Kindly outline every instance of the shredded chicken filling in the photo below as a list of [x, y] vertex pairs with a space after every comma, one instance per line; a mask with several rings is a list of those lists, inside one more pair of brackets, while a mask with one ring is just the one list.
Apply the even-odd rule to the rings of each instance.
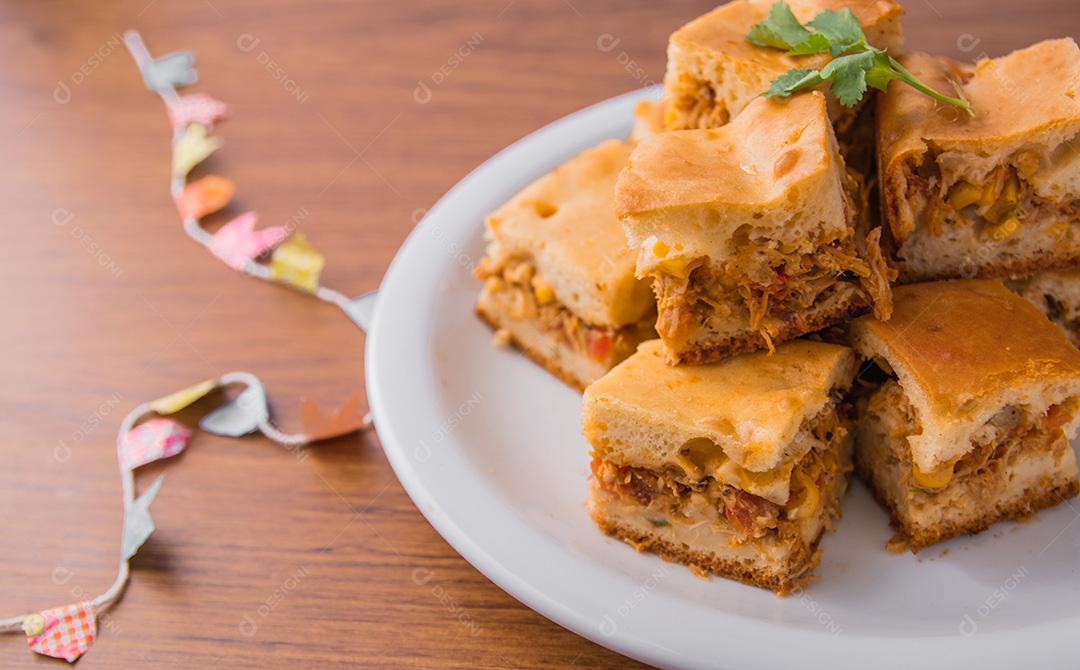
[[537, 328], [553, 337], [562, 344], [598, 363], [610, 365], [627, 357], [634, 352], [640, 342], [655, 336], [653, 327], [647, 320], [619, 328], [589, 324], [571, 311], [555, 297], [554, 292], [537, 272], [534, 263], [527, 259], [516, 257], [498, 259], [490, 255], [482, 259], [476, 270], [476, 277], [486, 282], [493, 291], [504, 294], [512, 304], [511, 316], [517, 319], [525, 319], [535, 322]]
[[874, 229], [867, 240], [865, 258], [860, 257], [851, 239], [825, 245], [811, 253], [800, 254], [780, 245], [747, 244], [719, 269], [704, 265], [694, 268], [685, 279], [660, 271], [654, 278], [660, 316], [656, 328], [672, 340], [685, 340], [694, 329], [705, 327], [713, 316], [729, 317], [737, 307], [747, 316], [749, 329], [758, 331], [769, 347], [784, 327], [806, 333], [806, 313], [810, 308], [823, 303], [845, 282], [857, 284], [880, 317], [886, 318], [891, 311], [891, 293], [889, 287], [892, 271], [887, 267], [879, 245], [880, 229]]
[[994, 169], [983, 179], [974, 181], [944, 179], [935, 156], [931, 156], [919, 166], [909, 163], [902, 169], [906, 187], [904, 195], [911, 209], [912, 217], [896, 216], [892, 234], [902, 243], [918, 226], [938, 238], [954, 227], [974, 227], [981, 240], [1001, 242], [1012, 237], [1024, 223], [1037, 219], [1057, 222], [1049, 233], [1061, 236], [1080, 213], [1080, 198], [1049, 200], [1038, 195], [1027, 179], [1039, 168], [1040, 159], [1034, 152], [1024, 151], [1014, 156], [1009, 162]]
[[[813, 445], [792, 472], [790, 494], [786, 505], [780, 505], [708, 476], [692, 480], [683, 469], [673, 466], [663, 471], [620, 465], [595, 454], [591, 466], [594, 478], [607, 492], [635, 502], [656, 515], [648, 519], [656, 527], [669, 525], [671, 520], [719, 525], [733, 533], [735, 545], [773, 536], [785, 541], [801, 540], [801, 524], [808, 519], [822, 518], [826, 524], [837, 514], [839, 501], [828, 494], [835, 489], [836, 477], [843, 477], [849, 468], [840, 461], [841, 446], [849, 431], [848, 406], [837, 409], [833, 406], [803, 428], [810, 434]], [[700, 519], [699, 509], [709, 509], [712, 518]]]
[[1008, 406], [999, 411], [972, 436], [972, 448], [959, 459], [931, 473], [920, 473], [913, 463], [907, 437], [921, 433], [922, 427], [909, 400], [896, 380], [890, 378], [868, 401], [867, 414], [891, 415], [893, 428], [888, 436], [891, 456], [898, 461], [902, 472], [911, 474], [905, 484], [928, 495], [941, 493], [953, 487], [965, 487], [970, 478], [989, 474], [991, 480], [1004, 482], [1007, 467], [1022, 453], [1056, 449], [1067, 442], [1055, 438], [1060, 437], [1062, 427], [1070, 422], [1080, 407], [1080, 401], [1072, 400], [1062, 405], [1054, 405], [1038, 416], [1023, 406]]

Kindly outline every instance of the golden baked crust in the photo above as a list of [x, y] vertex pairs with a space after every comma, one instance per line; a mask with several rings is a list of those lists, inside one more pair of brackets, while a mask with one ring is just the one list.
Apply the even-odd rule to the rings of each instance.
[[[611, 440], [615, 421], [664, 431], [664, 438], [650, 436], [643, 432], [635, 437], [640, 441], [656, 442], [647, 446], [666, 453], [678, 454], [681, 446], [693, 439], [707, 439], [720, 447], [727, 456], [747, 470], [762, 472], [776, 468], [790, 456], [794, 438], [805, 421], [817, 415], [831, 400], [832, 390], [849, 385], [854, 372], [854, 352], [843, 346], [810, 341], [795, 341], [779, 346], [773, 355], [762, 352], [741, 355], [713, 365], [671, 367], [665, 363], [662, 343], [653, 339], [640, 345], [637, 352], [585, 390], [583, 411], [586, 435], [594, 445]], [[664, 447], [662, 439], [672, 443]]]
[[[833, 198], [838, 220], [843, 221], [840, 170], [835, 148], [835, 140], [825, 115], [825, 99], [820, 93], [813, 92], [782, 101], [759, 98], [734, 122], [717, 130], [695, 130], [660, 134], [646, 139], [637, 146], [617, 182], [615, 200], [616, 216], [623, 220], [654, 212], [670, 213], [678, 209], [723, 207], [743, 212], [778, 209], [795, 201]], [[830, 174], [838, 177], [831, 180], [832, 192], [814, 192]]]
[[819, 547], [820, 538], [814, 542], [811, 550], [793, 554], [781, 570], [770, 570], [739, 560], [726, 559], [710, 552], [690, 550], [686, 545], [670, 542], [654, 534], [648, 534], [593, 511], [592, 516], [602, 532], [628, 544], [638, 551], [651, 551], [666, 561], [686, 565], [699, 574], [707, 571], [719, 576], [762, 588], [773, 590], [779, 595], [787, 595], [812, 579], [811, 572], [820, 563], [821, 551]]
[[[751, 101], [766, 89], [774, 78], [793, 68], [820, 68], [828, 62], [828, 57], [823, 55], [793, 58], [778, 50], [758, 47], [748, 41], [745, 36], [753, 25], [767, 16], [774, 0], [735, 0], [722, 5], [685, 25], [671, 36], [668, 48], [668, 67], [665, 77], [665, 96], [670, 102], [665, 120], [668, 129], [678, 129], [718, 127], [738, 116]], [[837, 10], [843, 7], [851, 8], [872, 45], [895, 52], [903, 46], [899, 20], [904, 11], [899, 4], [890, 0], [792, 0], [788, 3], [797, 18], [805, 24], [824, 9]], [[850, 123], [855, 112], [841, 106], [830, 96], [829, 106], [830, 118], [842, 124]]]
[[653, 301], [648, 283], [635, 278], [635, 255], [627, 246], [622, 228], [614, 216], [613, 191], [618, 173], [626, 164], [631, 148], [628, 142], [610, 140], [582, 153], [531, 184], [486, 218], [487, 237], [496, 243], [488, 252], [529, 258], [535, 265], [538, 273], [553, 290], [558, 301], [589, 323], [617, 327], [638, 321], [652, 309]]
[[888, 323], [864, 316], [851, 323], [851, 331], [856, 338], [873, 338], [880, 346], [887, 362], [895, 369], [901, 368], [909, 374], [901, 383], [909, 393], [911, 384], [929, 396], [931, 405], [943, 420], [961, 420], [966, 413], [964, 407], [973, 401], [998, 394], [1008, 388], [1035, 382], [1050, 384], [1057, 380], [1073, 380], [1080, 376], [1080, 352], [1030, 303], [1009, 291], [1000, 282], [988, 280], [955, 280], [902, 286], [894, 289], [894, 312]]

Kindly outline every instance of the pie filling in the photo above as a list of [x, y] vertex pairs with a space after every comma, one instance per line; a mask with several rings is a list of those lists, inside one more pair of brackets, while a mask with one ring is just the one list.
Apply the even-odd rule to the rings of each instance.
[[[1009, 278], [1004, 280], [1005, 285], [1012, 291], [1023, 297], [1041, 310], [1048, 319], [1063, 330], [1075, 346], [1080, 347], [1080, 275], [1071, 280], [1051, 281], [1046, 283], [1040, 281], [1043, 277], [1037, 275], [1029, 278]], [[1067, 285], [1061, 284], [1068, 281]]]
[[[665, 123], [669, 130], [702, 129], [720, 128], [731, 120], [732, 114], [727, 105], [717, 101], [724, 97], [713, 82], [700, 79], [684, 71], [676, 79], [674, 85], [669, 87], [665, 117]], [[860, 102], [856, 108], [838, 107], [834, 126], [839, 137], [845, 135], [856, 121], [858, 114], [864, 103]]]
[[707, 473], [714, 472], [712, 458], [725, 459], [719, 446], [712, 444], [710, 450], [702, 450], [700, 445], [691, 445], [683, 449], [679, 464], [656, 470], [618, 464], [594, 452], [591, 467], [594, 480], [604, 492], [640, 507], [653, 526], [658, 528], [674, 524], [698, 526], [708, 524], [713, 530], [731, 535], [731, 546], [747, 544], [754, 546], [779, 545], [807, 549], [816, 541], [819, 530], [839, 514], [839, 496], [844, 489], [844, 479], [849, 469], [845, 449], [850, 423], [848, 406], [839, 409], [834, 405], [803, 426], [800, 437], [808, 443], [809, 449], [795, 466], [762, 473], [743, 473], [744, 477], [767, 479], [778, 475], [790, 477], [789, 494], [783, 503], [773, 502]]
[[655, 264], [653, 287], [658, 301], [657, 331], [671, 343], [686, 343], [702, 330], [717, 332], [726, 323], [728, 332], [757, 331], [770, 349], [773, 339], [783, 332], [801, 334], [807, 331], [806, 316], [812, 311], [828, 307], [846, 287], [853, 288], [865, 302], [873, 305], [876, 313], [888, 314], [891, 309], [890, 273], [880, 252], [878, 241], [881, 229], [875, 229], [867, 241], [866, 260], [860, 258], [852, 238], [826, 244], [809, 253], [799, 253], [774, 241], [747, 242], [720, 267], [702, 264], [684, 269], [662, 259]]
[[1080, 215], [1080, 198], [1074, 195], [1055, 200], [1038, 195], [1029, 180], [1044, 161], [1035, 151], [1023, 150], [1018, 152], [1005, 163], [996, 167], [981, 179], [944, 177], [937, 157], [931, 153], [919, 166], [909, 160], [903, 167], [903, 191], [895, 196], [908, 202], [909, 209], [902, 208], [897, 201], [890, 203], [893, 236], [901, 244], [916, 230], [924, 231], [934, 238], [965, 232], [977, 243], [1008, 243], [1022, 227], [1035, 228], [1047, 235], [1047, 239], [1063, 243]]
[[913, 463], [907, 437], [921, 433], [922, 427], [908, 398], [896, 380], [890, 378], [867, 401], [866, 413], [877, 418], [885, 434], [881, 436], [887, 448], [887, 456], [901, 475], [898, 484], [912, 498], [921, 503], [932, 503], [935, 498], [950, 499], [954, 491], [964, 490], [966, 495], [973, 495], [987, 500], [994, 491], [1005, 490], [1009, 480], [1009, 469], [1018, 459], [1051, 452], [1055, 454], [1069, 446], [1062, 427], [1070, 423], [1080, 408], [1080, 399], [1073, 399], [1037, 412], [1026, 406], [1010, 405], [1003, 408], [973, 434], [970, 450], [960, 457], [930, 472], [923, 472]]
[[1041, 297], [1043, 302], [1040, 306], [1050, 320], [1059, 326], [1067, 333], [1074, 345], [1080, 346], [1080, 316], [1075, 315], [1076, 310], [1075, 306], [1066, 306], [1058, 297], [1045, 292]]
[[730, 114], [725, 106], [717, 104], [717, 96], [715, 88], [711, 83], [698, 80], [685, 74], [678, 77], [669, 97], [665, 120], [670, 129], [702, 129], [717, 128], [726, 124], [730, 119]]
[[557, 299], [552, 289], [538, 273], [531, 259], [513, 256], [501, 258], [496, 255], [486, 255], [480, 262], [474, 274], [485, 283], [485, 290], [499, 296], [511, 305], [509, 312], [511, 318], [530, 321], [560, 344], [584, 356], [594, 362], [611, 367], [632, 354], [640, 343], [656, 336], [651, 317], [620, 328], [590, 324], [575, 314]]

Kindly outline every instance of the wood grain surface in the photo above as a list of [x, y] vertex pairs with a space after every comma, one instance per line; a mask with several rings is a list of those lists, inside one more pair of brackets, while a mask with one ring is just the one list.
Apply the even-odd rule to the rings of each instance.
[[[328, 255], [325, 283], [354, 295], [373, 289], [417, 218], [467, 172], [516, 138], [579, 108], [662, 78], [666, 36], [712, 4], [701, 0], [441, 0], [430, 1], [142, 0], [119, 2], [16, 0], [0, 4], [0, 239], [3, 298], [0, 465], [0, 617], [67, 603], [102, 591], [114, 577], [121, 509], [113, 443], [117, 422], [135, 404], [230, 369], [254, 372], [267, 383], [275, 416], [286, 431], [297, 426], [302, 395], [329, 407], [363, 384], [363, 336], [334, 307], [236, 275], [183, 236], [167, 192], [169, 133], [162, 105], [145, 90], [118, 37], [125, 28], [139, 28], [154, 54], [184, 48], [197, 53], [201, 90], [230, 102], [234, 114], [220, 130], [227, 144], [209, 165], [238, 183], [238, 208], [254, 208], [265, 225], [293, 221]], [[183, 456], [139, 472], [143, 485], [163, 470], [168, 476], [153, 511], [159, 530], [134, 561], [132, 583], [79, 668], [410, 667], [630, 667], [632, 662], [572, 634], [522, 606], [462, 560], [423, 519], [396, 480], [374, 436], [338, 439], [296, 455], [260, 438], [232, 440], [199, 434]], [[1074, 0], [910, 0], [906, 24], [909, 46], [964, 57], [999, 54], [1043, 38], [1077, 34], [1080, 8]], [[43, 666], [19, 634], [0, 637], [0, 668]]]

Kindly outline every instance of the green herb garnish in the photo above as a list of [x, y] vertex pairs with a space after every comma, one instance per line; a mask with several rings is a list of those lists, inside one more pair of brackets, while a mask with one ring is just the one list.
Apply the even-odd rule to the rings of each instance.
[[974, 111], [970, 103], [962, 97], [949, 97], [934, 90], [923, 83], [884, 50], [869, 45], [857, 20], [849, 9], [823, 10], [805, 26], [800, 23], [786, 3], [781, 0], [772, 5], [769, 16], [752, 27], [746, 37], [752, 43], [759, 46], [783, 50], [793, 56], [828, 53], [834, 58], [823, 69], [792, 69], [776, 78], [764, 93], [765, 97], [787, 97], [799, 91], [812, 89], [827, 81], [831, 82], [830, 91], [846, 107], [852, 107], [861, 100], [868, 86], [884, 91], [891, 80], [898, 80], [941, 102], [959, 107], [974, 117]]

